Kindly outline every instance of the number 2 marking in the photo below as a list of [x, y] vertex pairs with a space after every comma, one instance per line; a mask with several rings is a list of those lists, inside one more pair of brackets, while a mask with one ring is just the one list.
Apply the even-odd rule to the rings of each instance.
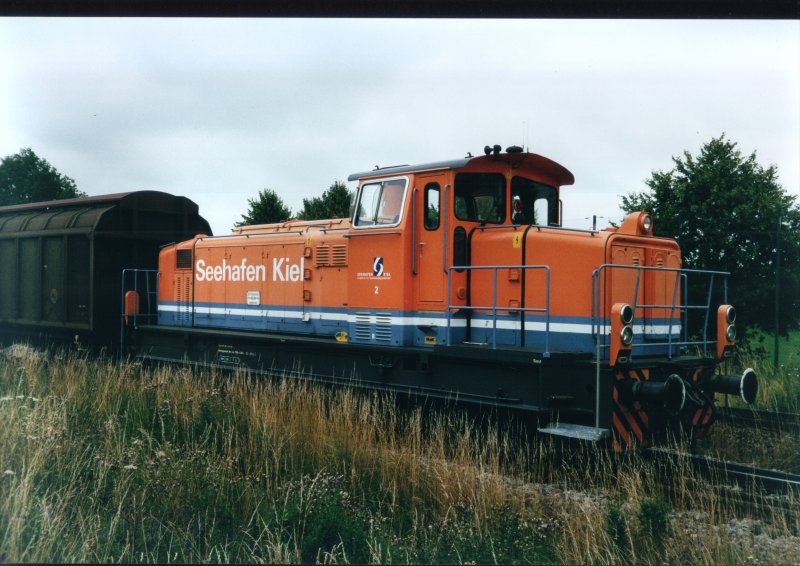
[[374, 294], [379, 294], [379, 288], [378, 286], [374, 286]]

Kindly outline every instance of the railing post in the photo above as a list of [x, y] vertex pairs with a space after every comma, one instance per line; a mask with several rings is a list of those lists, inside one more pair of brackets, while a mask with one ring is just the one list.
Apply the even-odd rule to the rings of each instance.
[[120, 318], [120, 344], [119, 361], [122, 362], [123, 360], [124, 344], [124, 329], [125, 297], [125, 281], [126, 269], [123, 269], [121, 279], [121, 291], [120, 295], [121, 299]]
[[[596, 392], [595, 413], [595, 428], [600, 429], [599, 415], [600, 411], [600, 340], [601, 334], [599, 331], [599, 319], [598, 321], [598, 331], [596, 339], [596, 360], [595, 367], [596, 379], [595, 388]], [[600, 278], [598, 274], [598, 287], [599, 285]], [[604, 337], [604, 332], [602, 334]]]
[[549, 266], [545, 268], [546, 278], [546, 299], [545, 303], [546, 313], [546, 323], [545, 346], [544, 358], [550, 358], [549, 347], [550, 319], [550, 270]]
[[493, 270], [493, 303], [492, 307], [493, 317], [493, 328], [492, 345], [493, 349], [496, 349], [496, 341], [497, 319], [497, 279], [498, 267], [495, 266]]
[[592, 271], [591, 290], [591, 307], [592, 329], [592, 335], [597, 336], [596, 327], [596, 319], [597, 321], [596, 312], [595, 293], [596, 277], [597, 271], [596, 269]]
[[689, 310], [688, 306], [688, 274], [682, 273], [680, 274], [683, 284], [682, 288], [683, 292], [682, 326], [682, 336], [684, 342], [688, 342], [688, 314]]
[[674, 311], [676, 303], [677, 297], [678, 287], [678, 283], [680, 278], [680, 274], [676, 274], [672, 300], [669, 317], [668, 334], [668, 359], [672, 359], [672, 328]]
[[711, 300], [713, 289], [715, 275], [712, 272], [710, 281], [709, 288], [706, 305], [706, 310], [704, 323], [703, 338], [703, 347], [704, 357], [708, 356], [707, 355], [707, 350], [708, 336], [707, 332], [708, 326], [709, 315], [711, 307]]
[[451, 333], [451, 317], [453, 305], [451, 303], [451, 280], [452, 268], [447, 268], [447, 306], [448, 304], [447, 313], [447, 344], [452, 346]]

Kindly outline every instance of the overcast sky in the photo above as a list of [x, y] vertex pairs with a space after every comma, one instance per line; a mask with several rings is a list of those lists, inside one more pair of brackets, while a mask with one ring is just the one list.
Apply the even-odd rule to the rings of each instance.
[[429, 20], [239, 19], [117, 19], [0, 18], [0, 158], [30, 147], [91, 196], [147, 188], [191, 197], [217, 234], [225, 234], [247, 209], [247, 199], [266, 187], [276, 190], [293, 210], [349, 174], [382, 165], [425, 163], [482, 153], [484, 145], [525, 145], [571, 169], [577, 182], [563, 191], [565, 225], [588, 228], [591, 214], [620, 220], [620, 195], [643, 190], [651, 171], [672, 169], [671, 155], [699, 151], [702, 144], [725, 132], [747, 156], [755, 150], [762, 166], [777, 165], [782, 186], [793, 195], [800, 192], [800, 21]]

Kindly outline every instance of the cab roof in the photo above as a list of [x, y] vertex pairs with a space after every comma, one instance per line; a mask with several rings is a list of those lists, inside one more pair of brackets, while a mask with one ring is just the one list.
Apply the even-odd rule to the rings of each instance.
[[479, 170], [481, 166], [490, 163], [505, 162], [517, 167], [524, 165], [529, 169], [535, 169], [548, 174], [557, 181], [560, 186], [574, 184], [574, 177], [571, 172], [556, 162], [546, 157], [534, 153], [520, 152], [513, 153], [501, 153], [414, 165], [403, 165], [374, 169], [370, 171], [355, 173], [348, 176], [348, 181], [352, 181], [408, 173], [415, 173], [442, 170], [473, 169]]

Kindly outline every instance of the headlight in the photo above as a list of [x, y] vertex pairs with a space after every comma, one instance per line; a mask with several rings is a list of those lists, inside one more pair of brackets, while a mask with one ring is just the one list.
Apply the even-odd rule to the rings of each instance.
[[726, 337], [729, 342], [734, 342], [736, 339], [736, 327], [732, 324], [727, 327], [726, 332]]
[[650, 215], [646, 213], [642, 219], [641, 224], [642, 231], [645, 233], [650, 233], [652, 228], [652, 219]]
[[734, 323], [736, 318], [736, 311], [734, 307], [730, 306], [726, 309], [725, 317], [726, 315], [726, 321], [730, 324]]
[[623, 345], [627, 347], [631, 345], [633, 340], [633, 331], [630, 326], [626, 326], [621, 329], [620, 335], [620, 340]]
[[633, 317], [633, 310], [631, 306], [625, 303], [620, 310], [620, 318], [623, 324], [628, 325], [632, 323]]

